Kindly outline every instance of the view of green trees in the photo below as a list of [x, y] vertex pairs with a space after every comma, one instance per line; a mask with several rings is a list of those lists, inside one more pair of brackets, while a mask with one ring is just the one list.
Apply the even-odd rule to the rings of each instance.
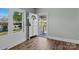
[[22, 13], [18, 12], [14, 12], [13, 19], [15, 21], [22, 21]]
[[13, 20], [14, 24], [13, 22], [14, 27], [13, 31], [15, 32], [23, 30], [22, 29], [22, 13], [20, 12], [15, 11], [13, 15]]

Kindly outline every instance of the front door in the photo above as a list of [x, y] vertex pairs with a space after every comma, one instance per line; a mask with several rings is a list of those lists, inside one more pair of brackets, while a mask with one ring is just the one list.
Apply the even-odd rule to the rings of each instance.
[[29, 34], [30, 38], [32, 36], [38, 35], [38, 16], [36, 14], [30, 13], [29, 14], [29, 24], [30, 22], [29, 30]]

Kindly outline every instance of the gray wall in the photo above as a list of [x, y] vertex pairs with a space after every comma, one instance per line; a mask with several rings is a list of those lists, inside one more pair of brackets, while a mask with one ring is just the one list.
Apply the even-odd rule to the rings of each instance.
[[71, 8], [42, 8], [44, 9], [41, 8], [39, 9], [37, 9], [37, 13], [39, 14], [40, 13], [48, 13], [48, 35], [54, 37], [58, 37], [70, 39], [79, 39], [79, 9]]
[[33, 8], [20, 8], [22, 9], [26, 11], [26, 12], [30, 12], [34, 13], [35, 11], [35, 9]]

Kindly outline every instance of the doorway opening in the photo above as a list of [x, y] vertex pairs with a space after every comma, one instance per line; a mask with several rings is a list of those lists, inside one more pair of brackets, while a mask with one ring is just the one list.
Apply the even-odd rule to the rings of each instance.
[[48, 20], [47, 15], [39, 15], [38, 26], [38, 30], [39, 28], [38, 32], [40, 36], [47, 36], [48, 34]]

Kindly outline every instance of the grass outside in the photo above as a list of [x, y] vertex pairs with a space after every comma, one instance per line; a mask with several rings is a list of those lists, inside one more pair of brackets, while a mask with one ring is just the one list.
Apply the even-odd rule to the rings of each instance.
[[21, 29], [15, 29], [12, 31], [17, 32], [23, 30]]
[[8, 32], [0, 32], [0, 36], [8, 34]]

